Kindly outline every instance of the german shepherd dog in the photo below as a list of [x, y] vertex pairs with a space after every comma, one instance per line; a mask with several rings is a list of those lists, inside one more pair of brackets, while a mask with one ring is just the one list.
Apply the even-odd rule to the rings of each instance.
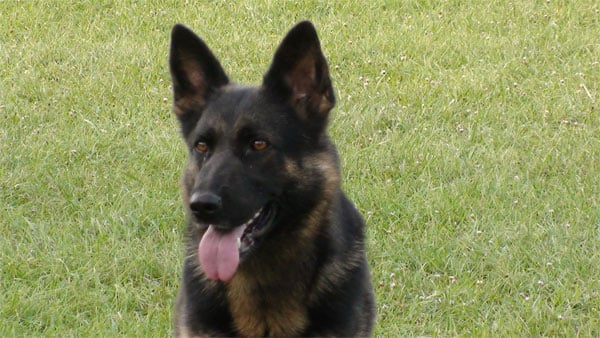
[[363, 219], [341, 190], [338, 154], [326, 132], [329, 113], [335, 103], [334, 92], [315, 27], [306, 21], [296, 25], [281, 42], [260, 87], [248, 87], [231, 83], [219, 62], [203, 41], [187, 28], [179, 24], [173, 27], [169, 61], [174, 95], [174, 111], [180, 123], [182, 135], [189, 151], [189, 159], [182, 179], [182, 197], [187, 216], [186, 247], [182, 281], [175, 307], [174, 325], [176, 336], [367, 336], [371, 334], [375, 314], [373, 293], [365, 253]]

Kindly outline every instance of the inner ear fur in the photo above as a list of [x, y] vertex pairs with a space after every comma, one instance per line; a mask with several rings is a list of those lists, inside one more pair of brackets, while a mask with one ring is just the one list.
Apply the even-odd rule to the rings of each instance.
[[268, 91], [272, 92], [288, 101], [296, 111], [306, 118], [315, 117], [326, 117], [335, 104], [335, 98], [326, 60], [322, 52], [317, 33], [312, 23], [305, 21], [294, 26], [281, 43], [275, 54], [270, 68], [264, 77], [263, 86]]
[[174, 113], [180, 118], [187, 112], [195, 107], [204, 105], [212, 92], [230, 82], [218, 60], [203, 41], [192, 31], [188, 28], [180, 24], [176, 24], [173, 28], [171, 36], [171, 46], [170, 50], [169, 63], [172, 80], [174, 96]]

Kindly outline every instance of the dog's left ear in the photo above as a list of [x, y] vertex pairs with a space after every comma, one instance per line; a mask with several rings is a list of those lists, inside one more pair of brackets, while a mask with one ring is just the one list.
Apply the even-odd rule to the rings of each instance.
[[171, 36], [171, 45], [169, 59], [169, 64], [172, 78], [174, 97], [174, 112], [180, 119], [185, 117], [193, 108], [202, 108], [211, 94], [221, 87], [229, 83], [229, 80], [218, 60], [213, 54], [204, 41], [188, 28], [180, 24], [176, 24], [173, 28]]
[[300, 117], [306, 120], [311, 120], [315, 118], [319, 120], [327, 118], [329, 112], [335, 104], [335, 98], [326, 60], [322, 52], [317, 33], [313, 25], [308, 21], [303, 21], [293, 27], [281, 43], [276, 52], [270, 68], [264, 77], [263, 88], [269, 93], [288, 101], [295, 110], [299, 113]]

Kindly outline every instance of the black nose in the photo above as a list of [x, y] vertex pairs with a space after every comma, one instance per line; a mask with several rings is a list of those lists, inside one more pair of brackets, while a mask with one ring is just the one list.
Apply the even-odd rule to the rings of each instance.
[[222, 202], [221, 198], [217, 195], [213, 193], [209, 192], [196, 192], [191, 195], [190, 201], [190, 207], [193, 212], [200, 215], [212, 215], [220, 211], [222, 207]]

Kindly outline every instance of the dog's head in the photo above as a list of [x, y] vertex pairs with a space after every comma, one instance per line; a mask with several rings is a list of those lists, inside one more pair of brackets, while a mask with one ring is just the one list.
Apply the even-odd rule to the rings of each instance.
[[275, 54], [271, 65], [259, 87], [248, 87], [232, 84], [217, 59], [202, 40], [186, 27], [178, 24], [173, 28], [170, 61], [174, 95], [174, 112], [180, 121], [182, 133], [189, 150], [189, 160], [183, 179], [183, 197], [190, 225], [198, 228], [201, 233], [199, 252], [201, 266], [209, 278], [227, 280], [233, 276], [241, 258], [287, 219], [295, 218], [314, 207], [328, 181], [338, 180], [337, 159], [325, 132], [329, 113], [335, 103], [335, 99], [326, 61], [321, 49], [315, 28], [310, 22], [304, 21], [295, 26], [282, 41]]

